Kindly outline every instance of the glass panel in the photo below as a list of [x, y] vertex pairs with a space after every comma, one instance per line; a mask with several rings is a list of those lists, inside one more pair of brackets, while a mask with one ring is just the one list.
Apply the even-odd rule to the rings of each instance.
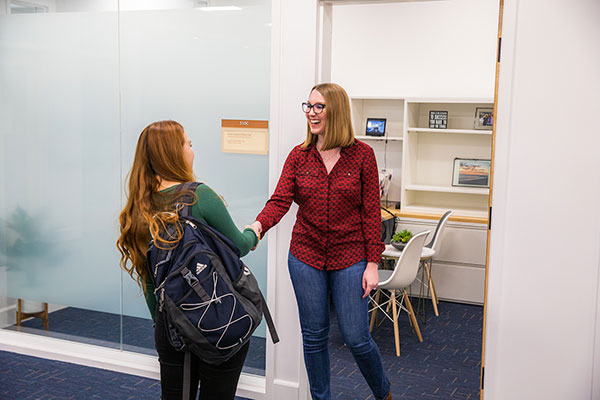
[[[6, 15], [0, 17], [0, 132], [1, 147], [0, 194], [0, 322], [5, 329], [15, 329], [16, 312], [35, 313], [38, 317], [25, 320], [21, 329], [25, 331], [114, 347], [120, 347], [120, 272], [115, 266], [118, 260], [114, 247], [116, 231], [115, 220], [120, 204], [121, 189], [118, 84], [118, 28], [117, 1], [112, 1], [112, 12], [99, 13], [39, 14]], [[96, 323], [90, 316], [105, 314], [113, 316], [109, 323]], [[50, 314], [48, 332], [43, 325], [47, 306]]]
[[[268, 156], [221, 153], [221, 119], [252, 119], [267, 120], [269, 115], [270, 35], [270, 2], [266, 1], [245, 2], [233, 11], [203, 12], [199, 9], [121, 11], [121, 72], [123, 156], [123, 178], [131, 166], [138, 136], [146, 124], [163, 119], [172, 119], [181, 123], [192, 141], [195, 154], [194, 170], [199, 180], [206, 183], [225, 198], [235, 222], [240, 228], [252, 222], [266, 201], [268, 193]], [[148, 318], [149, 314], [139, 289], [126, 276], [124, 280], [123, 309], [125, 317], [123, 326], [125, 345], [128, 337], [136, 338], [138, 347], [153, 348], [152, 334], [132, 334], [141, 321], [133, 318]], [[246, 360], [246, 372], [264, 374], [265, 327], [260, 325], [253, 337], [249, 354]], [[252, 268], [266, 296], [266, 241], [256, 250], [243, 259]]]
[[[131, 164], [138, 135], [148, 123], [166, 118], [181, 122], [194, 144], [196, 176], [224, 197], [238, 227], [251, 223], [268, 198], [268, 156], [221, 153], [220, 134], [221, 119], [269, 120], [270, 1], [142, 1], [58, 0], [40, 5], [33, 2], [10, 2], [9, 14], [0, 16], [0, 175], [0, 327], [15, 330], [19, 298], [22, 311], [38, 312], [48, 304], [49, 330], [45, 331], [43, 313], [24, 321], [21, 330], [155, 355], [152, 323], [141, 291], [130, 277], [118, 269], [119, 256], [114, 244], [118, 235], [117, 217], [124, 201], [122, 187]], [[244, 371], [264, 375], [265, 324], [255, 332]], [[266, 294], [266, 242], [245, 258]], [[12, 3], [30, 7], [30, 14], [11, 15]], [[45, 14], [32, 14], [39, 5]]]

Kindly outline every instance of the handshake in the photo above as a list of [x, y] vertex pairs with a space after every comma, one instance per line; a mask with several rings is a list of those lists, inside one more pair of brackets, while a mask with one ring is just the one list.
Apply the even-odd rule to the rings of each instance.
[[249, 228], [253, 230], [257, 237], [258, 238], [257, 243], [251, 250], [255, 250], [257, 247], [261, 239], [262, 229], [262, 225], [259, 221], [254, 221], [251, 225], [247, 225], [243, 228], [245, 229]]

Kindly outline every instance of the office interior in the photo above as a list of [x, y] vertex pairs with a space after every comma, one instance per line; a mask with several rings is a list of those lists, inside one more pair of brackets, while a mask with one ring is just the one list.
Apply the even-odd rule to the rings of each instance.
[[[379, 167], [392, 176], [381, 204], [396, 215], [398, 227], [431, 231], [446, 208], [454, 211], [446, 230], [443, 249], [431, 265], [437, 293], [442, 301], [483, 307], [481, 399], [600, 399], [600, 212], [600, 161], [597, 123], [600, 59], [600, 3], [596, 1], [484, 0], [386, 1], [320, 0], [0, 0], [0, 349], [158, 379], [158, 364], [151, 345], [151, 322], [141, 291], [119, 267], [117, 216], [125, 200], [124, 184], [140, 130], [152, 121], [171, 118], [181, 123], [194, 143], [196, 175], [224, 197], [238, 226], [252, 222], [273, 190], [289, 150], [305, 139], [305, 119], [300, 107], [314, 83], [332, 81], [342, 85], [350, 96], [355, 134], [374, 148]], [[270, 306], [282, 341], [273, 346], [263, 325], [255, 333], [260, 363], [245, 366], [237, 394], [252, 399], [309, 399], [308, 384], [303, 364], [297, 312], [286, 264], [295, 208], [281, 222], [244, 261], [252, 267]], [[268, 155], [222, 152], [221, 124], [224, 119], [269, 121]], [[53, 317], [82, 310], [84, 318], [110, 314], [93, 338], [17, 326], [17, 308], [52, 327]], [[453, 158], [490, 159], [489, 188], [452, 187]], [[431, 111], [449, 111], [447, 130], [429, 131], [424, 116]], [[493, 130], [474, 128], [476, 108], [494, 109]], [[365, 136], [367, 118], [386, 118], [385, 137]], [[131, 339], [140, 326], [147, 332], [146, 347]]]

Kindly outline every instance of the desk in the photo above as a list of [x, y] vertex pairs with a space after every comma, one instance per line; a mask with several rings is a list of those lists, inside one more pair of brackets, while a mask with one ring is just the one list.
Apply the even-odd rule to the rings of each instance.
[[[388, 207], [381, 210], [382, 216], [383, 217], [385, 213], [390, 219], [391, 217], [389, 213], [393, 214], [399, 218], [419, 219], [430, 220], [439, 220], [443, 214], [435, 214], [413, 213], [408, 213], [392, 207]], [[469, 217], [457, 215], [451, 215], [448, 221], [468, 223], [483, 224], [488, 224], [488, 218], [474, 217]]]

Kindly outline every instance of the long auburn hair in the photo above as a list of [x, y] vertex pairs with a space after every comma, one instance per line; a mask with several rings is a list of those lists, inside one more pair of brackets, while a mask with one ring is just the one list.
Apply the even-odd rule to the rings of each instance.
[[[340, 85], [333, 83], [322, 83], [316, 85], [311, 89], [310, 93], [315, 90], [319, 92], [324, 98], [326, 103], [327, 121], [325, 126], [323, 146], [321, 150], [327, 150], [339, 147], [345, 148], [351, 146], [355, 141], [351, 117], [349, 98], [346, 92]], [[301, 147], [306, 148], [317, 143], [318, 135], [313, 134], [307, 121], [307, 135], [305, 140]]]
[[[183, 127], [175, 121], [159, 121], [148, 125], [141, 133], [138, 140], [132, 167], [128, 175], [127, 202], [119, 217], [120, 235], [116, 243], [117, 247], [121, 254], [120, 265], [137, 283], [145, 291], [145, 281], [148, 275], [146, 253], [149, 242], [153, 237], [157, 246], [164, 245], [165, 248], [176, 245], [182, 235], [177, 222], [177, 213], [174, 207], [174, 201], [179, 196], [189, 195], [181, 192], [175, 197], [172, 193], [164, 194], [159, 191], [161, 181], [186, 182], [194, 181], [193, 169], [185, 160], [183, 150], [185, 137]], [[174, 226], [177, 234], [168, 238], [161, 237], [160, 233], [168, 226]], [[196, 195], [192, 193], [194, 202], [196, 201]]]

